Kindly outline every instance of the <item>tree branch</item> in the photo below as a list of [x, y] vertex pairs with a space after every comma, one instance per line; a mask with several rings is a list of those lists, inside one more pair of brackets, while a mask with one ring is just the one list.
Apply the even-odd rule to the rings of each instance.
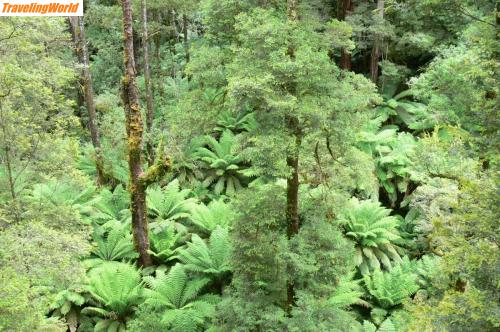
[[143, 185], [146, 188], [153, 183], [157, 181], [165, 174], [171, 169], [172, 162], [169, 156], [164, 156], [163, 141], [160, 141], [157, 150], [156, 155], [156, 159], [153, 165], [151, 166], [144, 172], [140, 175], [139, 180]]

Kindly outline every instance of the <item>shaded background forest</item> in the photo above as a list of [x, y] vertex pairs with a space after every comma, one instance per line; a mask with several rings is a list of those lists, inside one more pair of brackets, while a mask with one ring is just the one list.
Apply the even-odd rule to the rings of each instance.
[[499, 326], [498, 196], [499, 2], [491, 0], [310, 0], [185, 0], [86, 0], [84, 18], [0, 18], [0, 331], [428, 331], [497, 331]]

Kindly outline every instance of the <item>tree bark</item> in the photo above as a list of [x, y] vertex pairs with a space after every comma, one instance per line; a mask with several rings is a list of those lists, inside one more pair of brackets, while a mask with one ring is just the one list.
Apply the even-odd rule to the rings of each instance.
[[[156, 86], [155, 90], [160, 94], [164, 94], [163, 87], [163, 86], [161, 82], [162, 75], [161, 66], [161, 56], [160, 52], [161, 42], [161, 33], [159, 32], [155, 35], [154, 39], [155, 49], [154, 55], [155, 59], [155, 76]], [[160, 13], [155, 11], [154, 16], [155, 19], [161, 26], [162, 22], [162, 18]]]
[[[19, 222], [20, 219], [19, 214], [19, 206], [17, 198], [17, 194], [15, 189], [15, 185], [16, 179], [15, 179], [12, 165], [11, 158], [9, 143], [6, 141], [4, 141], [5, 145], [3, 147], [5, 154], [5, 164], [7, 172], [8, 179], [9, 185], [9, 190], [11, 195], [12, 205], [12, 209], [14, 213], [15, 222]], [[12, 137], [7, 132], [6, 126], [4, 122], [3, 115], [1, 108], [1, 103], [0, 106], [0, 126], [2, 129], [2, 133], [5, 140], [9, 137]]]
[[134, 56], [134, 46], [132, 20], [131, 0], [122, 0], [124, 41], [124, 52], [125, 74], [123, 79], [122, 96], [124, 106], [128, 143], [129, 167], [130, 181], [129, 188], [131, 200], [132, 228], [135, 249], [139, 254], [138, 264], [141, 266], [148, 266], [152, 265], [152, 259], [149, 253], [149, 245], [146, 198], [146, 188], [151, 184], [158, 180], [164, 173], [170, 169], [170, 159], [163, 156], [163, 143], [160, 141], [156, 155], [156, 161], [144, 173], [142, 169], [143, 137], [143, 131], [144, 131], [139, 102], [139, 94], [136, 82], [136, 72]]
[[[341, 48], [341, 57], [339, 65], [341, 69], [350, 70], [352, 69], [352, 66], [351, 55], [345, 48]], [[343, 0], [342, 2], [342, 6], [339, 17], [339, 21], [340, 20], [344, 22], [349, 12], [352, 11], [352, 0]]]
[[[79, 86], [77, 86], [77, 107], [76, 114], [80, 121], [81, 128], [87, 128], [83, 120], [82, 112], [82, 108], [83, 108], [85, 104], [83, 90], [83, 86], [84, 84], [82, 75], [80, 76], [78, 82]], [[68, 22], [70, 31], [72, 36], [72, 40], [75, 48], [74, 51], [76, 57], [79, 62], [81, 62], [81, 57], [80, 53], [78, 49], [78, 42], [76, 33], [76, 29], [74, 28], [74, 24], [71, 17], [68, 17]]]
[[149, 166], [153, 165], [154, 161], [154, 153], [152, 139], [152, 129], [153, 123], [154, 107], [152, 87], [151, 70], [149, 58], [149, 36], [147, 23], [148, 23], [147, 15], [147, 11], [146, 0], [141, 0], [142, 21], [143, 35], [142, 42], [143, 50], [144, 72], [145, 81], [146, 89], [146, 104], [147, 108], [146, 115], [146, 128], [147, 138], [146, 149], [148, 157], [148, 162]]
[[[302, 137], [298, 118], [294, 115], [288, 115], [286, 118], [286, 125], [289, 132], [294, 138], [294, 145], [292, 151], [288, 152], [286, 161], [287, 165], [291, 170], [291, 174], [287, 180], [287, 201], [286, 208], [287, 234], [289, 240], [299, 232], [299, 210], [298, 212], [299, 200], [298, 196], [299, 188], [299, 153]], [[287, 14], [288, 20], [291, 24], [295, 24], [299, 21], [298, 10], [298, 0], [287, 0]], [[295, 305], [295, 293], [293, 280], [287, 280], [287, 294], [286, 309], [289, 315], [293, 306]], [[288, 48], [288, 55], [294, 62], [295, 58], [295, 45], [290, 44]], [[297, 92], [296, 83], [293, 81], [288, 91], [295, 96]]]
[[82, 76], [81, 78], [83, 94], [89, 118], [88, 123], [88, 127], [91, 135], [91, 139], [95, 152], [97, 179], [99, 185], [105, 184], [106, 180], [104, 169], [104, 163], [102, 154], [102, 150], [100, 142], [100, 136], [97, 121], [96, 111], [94, 101], [93, 83], [90, 71], [88, 46], [86, 41], [84, 29], [84, 22], [83, 17], [70, 17], [69, 19], [72, 27], [76, 50], [76, 53], [82, 67]]
[[183, 33], [183, 41], [185, 53], [186, 64], [189, 63], [190, 59], [189, 45], [188, 34], [188, 21], [186, 13], [185, 15], [184, 13], [182, 17]]
[[[374, 43], [372, 48], [370, 66], [370, 78], [376, 85], [378, 81], [379, 71], [379, 61], [381, 53], [380, 50], [382, 42], [382, 38], [379, 34], [375, 34], [374, 39]], [[383, 20], [384, 16], [385, 0], [377, 0], [377, 15]]]
[[131, 199], [132, 229], [135, 249], [139, 254], [138, 264], [141, 266], [151, 266], [152, 260], [149, 252], [149, 247], [148, 228], [146, 216], [146, 189], [144, 183], [140, 181], [140, 177], [143, 173], [142, 166], [142, 145], [143, 125], [140, 111], [138, 90], [136, 84], [136, 75], [134, 55], [131, 0], [122, 0], [124, 40], [124, 52], [125, 74], [123, 80], [123, 88], [122, 95], [124, 107], [128, 140], [128, 146], [130, 181], [129, 187]]

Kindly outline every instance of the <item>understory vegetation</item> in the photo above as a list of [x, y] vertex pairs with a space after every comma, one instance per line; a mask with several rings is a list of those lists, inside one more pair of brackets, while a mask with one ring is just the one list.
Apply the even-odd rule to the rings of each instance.
[[163, 331], [186, 332], [295, 332], [496, 331], [500, 330], [499, 185], [500, 2], [491, 0], [268, 0], [85, 0], [85, 17], [1, 17], [0, 22], [0, 331], [25, 332], [134, 332]]

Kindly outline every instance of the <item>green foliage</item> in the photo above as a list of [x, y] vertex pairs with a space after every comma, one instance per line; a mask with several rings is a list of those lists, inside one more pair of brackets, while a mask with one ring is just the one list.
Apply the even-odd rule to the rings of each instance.
[[223, 111], [219, 116], [216, 127], [214, 131], [223, 133], [227, 130], [229, 130], [233, 133], [236, 134], [240, 133], [244, 131], [250, 132], [256, 129], [257, 125], [254, 113], [240, 113], [235, 116], [229, 111]]
[[31, 301], [31, 297], [35, 295], [31, 289], [29, 279], [19, 275], [15, 270], [3, 267], [0, 271], [0, 309], [2, 313], [2, 317], [0, 320], [0, 331], [30, 331], [38, 329], [43, 320], [43, 310], [38, 303]]
[[[114, 181], [112, 182], [126, 185], [129, 179], [128, 166], [128, 162], [112, 151], [109, 152], [105, 151], [102, 153], [104, 156], [104, 172], [109, 181]], [[95, 150], [91, 144], [88, 144], [82, 148], [82, 154], [79, 160], [78, 168], [89, 176], [96, 177], [97, 175], [96, 167]]]
[[[123, 74], [122, 8], [118, 0], [101, 0], [85, 3], [85, 28], [107, 184], [95, 189], [95, 152], [88, 133], [88, 117], [78, 62], [65, 18], [3, 18], [0, 26], [0, 331], [52, 332], [127, 331], [295, 332], [496, 331], [500, 328], [498, 298], [498, 138], [499, 70], [498, 5], [492, 0], [453, 0], [351, 1], [351, 8], [344, 8], [346, 1], [149, 0], [146, 6], [150, 38], [146, 46], [133, 39], [141, 110], [145, 108], [144, 66], [147, 59], [152, 70], [154, 107], [152, 128], [143, 127], [143, 142], [169, 142], [161, 147], [173, 162], [171, 173], [148, 187], [146, 200], [152, 265], [139, 270], [131, 265], [137, 256], [132, 241], [126, 130], [120, 96]], [[298, 189], [298, 231], [288, 231], [294, 190]], [[134, 36], [141, 37], [140, 1], [133, 1]], [[377, 82], [369, 81], [371, 60], [381, 69]], [[298, 174], [298, 187], [288, 180], [293, 170]], [[149, 60], [140, 47], [149, 46]]]
[[59, 183], [54, 180], [45, 183], [35, 184], [28, 200], [41, 206], [47, 204], [73, 206], [80, 206], [86, 204], [91, 199], [95, 189], [91, 187], [81, 192], [69, 183]]
[[96, 220], [100, 223], [111, 220], [118, 220], [123, 221], [130, 218], [130, 212], [129, 208], [130, 202], [130, 196], [127, 190], [124, 189], [122, 185], [119, 185], [112, 191], [106, 188], [102, 189], [93, 204], [95, 211], [91, 215], [92, 219]]
[[410, 263], [407, 257], [405, 257], [401, 264], [395, 266], [389, 271], [384, 272], [380, 270], [376, 270], [370, 275], [364, 276], [364, 282], [369, 293], [380, 307], [385, 310], [389, 310], [394, 307], [401, 304], [406, 299], [417, 291], [419, 287], [417, 284], [417, 275], [412, 272], [410, 267]]
[[344, 226], [347, 237], [352, 239], [356, 244], [356, 253], [355, 260], [358, 267], [362, 274], [366, 275], [371, 270], [376, 270], [381, 268], [390, 269], [396, 264], [400, 262], [401, 258], [398, 252], [400, 249], [396, 243], [401, 240], [398, 228], [398, 220], [395, 216], [390, 216], [391, 210], [381, 207], [379, 203], [371, 201], [359, 201], [354, 198], [350, 201], [350, 205], [342, 215], [340, 221]]
[[377, 327], [377, 326], [370, 322], [365, 320], [363, 324], [363, 332], [396, 332], [396, 329], [392, 321], [388, 318], [382, 322], [378, 328]]
[[[461, 331], [476, 330], [493, 331], [499, 326], [497, 297], [499, 280], [496, 271], [498, 259], [498, 251], [495, 244], [498, 231], [498, 216], [497, 173], [485, 174], [483, 178], [472, 180], [462, 180], [459, 199], [449, 205], [455, 210], [453, 214], [436, 215], [433, 219], [435, 227], [431, 236], [439, 243], [443, 252], [436, 272], [428, 276], [433, 287], [430, 297], [421, 301], [411, 308], [413, 320], [409, 327], [422, 326], [427, 330], [438, 329], [457, 330]], [[432, 262], [422, 263], [421, 269], [432, 269]]]
[[188, 198], [190, 191], [189, 189], [181, 189], [178, 180], [175, 179], [169, 183], [166, 187], [162, 188], [156, 187], [150, 187], [147, 192], [147, 199], [149, 214], [156, 220], [149, 225], [155, 232], [159, 232], [172, 223], [179, 225], [179, 222], [188, 218], [195, 204], [196, 200], [193, 198]]
[[228, 229], [217, 226], [211, 233], [208, 244], [196, 234], [192, 234], [191, 242], [187, 244], [187, 248], [179, 248], [175, 257], [185, 264], [185, 269], [190, 271], [199, 272], [203, 274], [207, 274], [215, 278], [219, 278], [224, 274], [231, 271], [229, 263], [229, 257], [231, 249], [229, 241]]
[[219, 199], [211, 201], [208, 205], [201, 204], [197, 205], [192, 209], [191, 214], [190, 221], [195, 225], [202, 231], [208, 234], [215, 230], [217, 226], [225, 227], [229, 227], [231, 225], [234, 218], [234, 213], [231, 208], [230, 205]]
[[126, 263], [110, 262], [106, 262], [90, 272], [88, 290], [91, 295], [97, 302], [100, 306], [88, 306], [83, 309], [81, 313], [85, 314], [100, 317], [94, 329], [96, 331], [114, 331], [125, 330], [127, 320], [129, 320], [135, 309], [142, 301], [144, 291], [140, 273], [136, 268], [131, 265]]
[[408, 100], [412, 93], [411, 89], [401, 92], [394, 96], [390, 96], [382, 105], [378, 107], [377, 112], [379, 115], [381, 120], [385, 122], [389, 119], [393, 120], [394, 123], [400, 126], [404, 126], [416, 132], [428, 129], [433, 129], [437, 121], [433, 117], [426, 105], [422, 103]]
[[76, 330], [81, 320], [80, 312], [80, 308], [87, 300], [83, 293], [84, 291], [83, 287], [79, 286], [74, 289], [67, 289], [62, 291], [58, 293], [53, 301], [50, 306], [50, 309], [53, 310], [51, 315], [54, 317], [63, 317], [66, 324], [70, 331], [72, 330]]
[[206, 143], [207, 147], [201, 147], [196, 150], [195, 157], [203, 162], [207, 170], [207, 174], [203, 181], [203, 186], [208, 187], [210, 186], [216, 195], [224, 194], [231, 196], [243, 187], [245, 180], [242, 167], [243, 159], [237, 150], [237, 140], [235, 135], [228, 130], [225, 130], [218, 141], [210, 136], [206, 136]]
[[205, 278], [199, 279], [189, 280], [184, 267], [177, 263], [167, 274], [161, 270], [157, 270], [155, 278], [148, 276], [143, 279], [150, 289], [145, 290], [147, 303], [153, 306], [165, 309], [162, 319], [162, 322], [168, 327], [169, 331], [187, 332], [198, 331], [207, 323], [207, 319], [214, 315], [214, 305], [217, 301], [217, 297], [209, 294], [205, 295], [200, 295], [201, 290], [208, 284], [209, 280]]
[[96, 229], [93, 238], [97, 246], [92, 251], [93, 254], [98, 257], [95, 264], [107, 261], [115, 261], [132, 260], [138, 257], [138, 255], [133, 248], [132, 236], [128, 230], [127, 224], [125, 227], [118, 222], [116, 222], [112, 228], [103, 234], [99, 234]]
[[175, 226], [171, 224], [165, 228], [158, 232], [154, 230], [149, 234], [150, 238], [150, 254], [158, 258], [163, 261], [168, 261], [174, 255], [176, 247], [179, 245], [180, 240], [184, 238], [184, 232], [179, 232]]
[[359, 139], [359, 145], [361, 149], [367, 153], [372, 154], [375, 160], [376, 169], [375, 171], [381, 185], [387, 194], [390, 201], [393, 207], [398, 198], [398, 193], [406, 194], [411, 180], [413, 176], [412, 161], [417, 143], [413, 135], [406, 133], [397, 133], [397, 129], [390, 127], [385, 127], [379, 130], [378, 129], [381, 119], [372, 120], [371, 129], [362, 132]]
[[354, 304], [358, 302], [360, 298], [363, 293], [361, 289], [360, 282], [359, 280], [352, 280], [354, 273], [343, 275], [340, 279], [331, 296], [328, 300], [328, 302], [335, 306], [342, 307], [347, 307]]

